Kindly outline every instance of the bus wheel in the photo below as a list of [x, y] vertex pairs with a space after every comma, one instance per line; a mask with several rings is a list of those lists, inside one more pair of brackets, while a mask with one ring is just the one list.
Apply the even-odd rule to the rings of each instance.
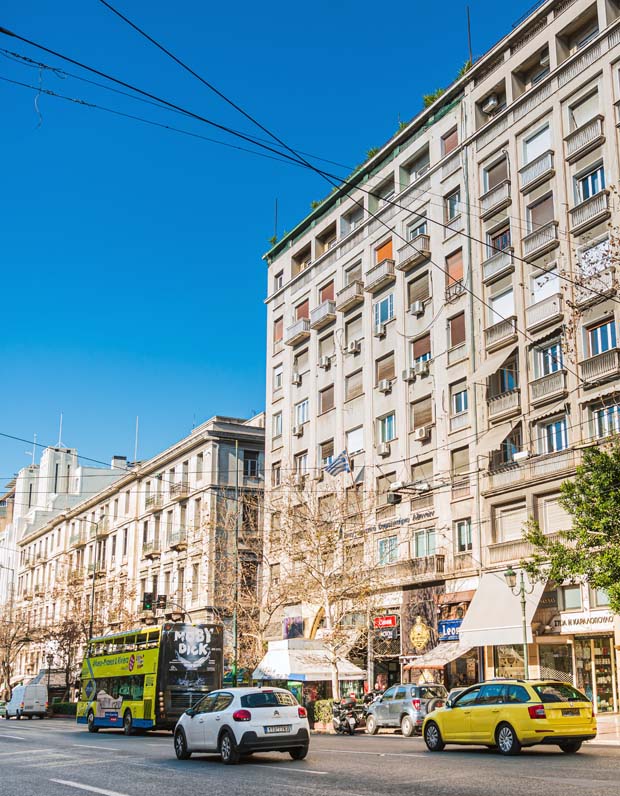
[[123, 717], [123, 730], [125, 735], [132, 735], [134, 732], [133, 724], [132, 715], [130, 710], [126, 710]]
[[92, 710], [90, 710], [87, 717], [87, 725], [89, 733], [95, 733], [99, 731], [99, 727], [95, 726], [95, 719], [94, 714]]

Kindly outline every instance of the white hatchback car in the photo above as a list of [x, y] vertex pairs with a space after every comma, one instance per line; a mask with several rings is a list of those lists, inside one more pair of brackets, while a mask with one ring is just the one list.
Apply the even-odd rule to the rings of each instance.
[[174, 732], [174, 745], [177, 758], [186, 760], [195, 752], [218, 752], [225, 764], [236, 764], [241, 756], [260, 751], [275, 751], [288, 752], [293, 759], [300, 760], [306, 757], [309, 745], [309, 726], [306, 711], [288, 690], [277, 688], [245, 688], [220, 689], [210, 693], [180, 717]]

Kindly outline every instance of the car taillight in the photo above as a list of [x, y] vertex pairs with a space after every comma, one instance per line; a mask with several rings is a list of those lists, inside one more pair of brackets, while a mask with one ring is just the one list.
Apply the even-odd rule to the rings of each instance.
[[306, 718], [307, 716], [307, 711], [306, 707], [298, 706], [298, 714], [299, 718]]
[[250, 711], [243, 709], [234, 712], [232, 718], [236, 721], [251, 721], [251, 715]]
[[47, 711], [49, 704], [49, 703], [47, 700], [45, 703], [45, 708]]
[[546, 717], [545, 709], [544, 705], [541, 704], [537, 705], [532, 705], [528, 706], [528, 711], [530, 718], [535, 719], [545, 719]]
[[24, 708], [24, 704], [26, 703], [23, 702], [21, 703], [20, 704], [20, 709], [23, 709]]
[[414, 698], [416, 699], [412, 699], [412, 704], [414, 708], [414, 709], [419, 711], [421, 706], [421, 702], [420, 699]]

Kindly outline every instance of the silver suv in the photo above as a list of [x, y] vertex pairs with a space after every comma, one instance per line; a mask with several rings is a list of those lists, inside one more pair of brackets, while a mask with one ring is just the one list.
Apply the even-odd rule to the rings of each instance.
[[383, 695], [370, 704], [367, 710], [366, 725], [366, 732], [373, 736], [381, 727], [400, 727], [403, 735], [409, 737], [416, 733], [421, 733], [423, 720], [427, 713], [443, 706], [448, 696], [448, 692], [443, 685], [429, 684], [418, 685], [406, 684], [397, 684], [386, 690]]

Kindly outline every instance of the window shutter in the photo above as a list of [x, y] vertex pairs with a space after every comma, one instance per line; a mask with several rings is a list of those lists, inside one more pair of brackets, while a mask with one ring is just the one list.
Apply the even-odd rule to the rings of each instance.
[[298, 354], [294, 359], [294, 367], [299, 373], [303, 373], [309, 369], [309, 361], [308, 350], [306, 349]]
[[351, 430], [346, 433], [347, 454], [351, 454], [359, 451], [364, 450], [364, 441], [363, 426], [355, 429]]
[[353, 341], [362, 339], [362, 316], [360, 316], [347, 323], [346, 328], [346, 342], [349, 343]]
[[530, 224], [533, 231], [553, 220], [554, 216], [553, 200], [553, 196], [549, 194], [549, 196], [529, 208], [530, 214]]
[[487, 190], [490, 190], [506, 180], [508, 175], [507, 170], [507, 161], [505, 157], [503, 159], [491, 167], [487, 171]]
[[462, 249], [459, 250], [450, 255], [446, 258], [447, 282], [449, 286], [457, 282], [462, 282], [463, 278], [463, 268]]
[[539, 518], [542, 528], [545, 533], [554, 533], [561, 530], [569, 530], [572, 526], [572, 516], [559, 504], [559, 494], [541, 497], [539, 500], [539, 508], [538, 512]]
[[495, 536], [497, 542], [516, 540], [522, 538], [524, 524], [527, 520], [527, 514], [525, 501], [504, 506], [497, 507], [495, 510]]
[[412, 466], [412, 481], [423, 481], [432, 484], [433, 478], [433, 462], [431, 460]]
[[334, 334], [330, 334], [319, 341], [319, 356], [331, 356], [335, 353]]
[[423, 337], [418, 339], [413, 342], [413, 354], [414, 360], [431, 353], [431, 341], [430, 334], [428, 334]]
[[345, 400], [349, 400], [363, 394], [363, 370], [356, 371], [358, 372], [353, 373], [346, 377], [345, 386]]
[[392, 259], [392, 241], [391, 239], [376, 250], [376, 262], [379, 263], [386, 259]]
[[595, 92], [571, 108], [571, 112], [573, 123], [573, 128], [575, 129], [583, 125], [594, 117], [599, 112], [599, 101], [598, 92]]
[[469, 447], [463, 448], [452, 451], [451, 458], [452, 468], [451, 466], [452, 476], [462, 475], [468, 472], [469, 468]]
[[458, 129], [455, 129], [442, 138], [443, 144], [443, 154], [446, 155], [453, 151], [457, 147], [458, 143]]
[[321, 303], [329, 300], [334, 301], [334, 282], [332, 281], [327, 284], [321, 288], [320, 293], [320, 301]]
[[281, 318], [274, 321], [274, 342], [280, 342], [283, 338], [283, 319]]
[[380, 381], [384, 379], [395, 379], [395, 370], [394, 355], [393, 353], [382, 359], [377, 361], [376, 365], [377, 373], [377, 381]]
[[408, 284], [408, 301], [410, 306], [415, 301], [424, 301], [430, 298], [430, 283], [429, 274], [425, 273]]
[[550, 128], [547, 126], [534, 135], [525, 142], [525, 163], [529, 163], [534, 160], [550, 148]]
[[414, 429], [431, 424], [432, 422], [432, 397], [429, 396], [412, 404], [413, 411], [412, 420]]
[[331, 410], [334, 406], [334, 387], [332, 384], [331, 386], [320, 392], [320, 412], [322, 413]]
[[452, 318], [451, 318], [449, 322], [450, 342], [450, 346], [453, 347], [465, 342], [465, 317], [464, 312]]
[[296, 308], [296, 319], [299, 320], [305, 318], [309, 318], [309, 301], [307, 300], [299, 304]]

